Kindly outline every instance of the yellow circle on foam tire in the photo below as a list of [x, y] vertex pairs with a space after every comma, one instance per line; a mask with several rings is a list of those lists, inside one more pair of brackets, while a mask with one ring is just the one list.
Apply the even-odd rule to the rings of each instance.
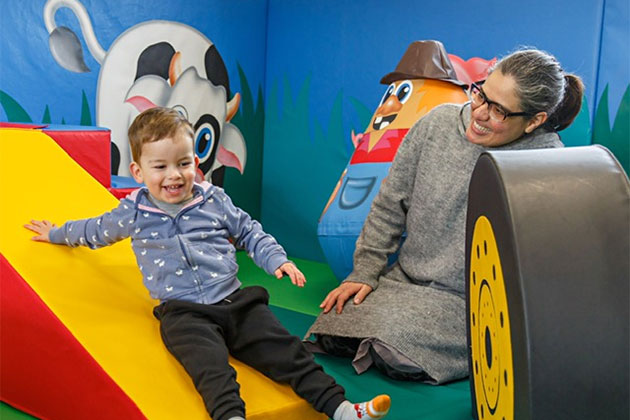
[[473, 232], [470, 260], [469, 286], [470, 300], [470, 339], [472, 359], [472, 375], [475, 392], [475, 407], [478, 419], [490, 419], [509, 420], [514, 418], [514, 382], [511, 337], [506, 291], [498, 248], [491, 223], [485, 216], [481, 216], [476, 220]]

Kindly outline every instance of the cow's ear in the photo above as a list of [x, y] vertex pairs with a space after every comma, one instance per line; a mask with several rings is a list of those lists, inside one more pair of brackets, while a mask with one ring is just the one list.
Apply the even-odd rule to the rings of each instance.
[[204, 58], [206, 74], [207, 78], [216, 86], [223, 86], [226, 90], [226, 98], [231, 98], [228, 75], [225, 65], [216, 47], [212, 44], [207, 50]]
[[169, 76], [169, 67], [173, 56], [176, 52], [172, 45], [166, 42], [159, 42], [161, 43], [154, 44], [144, 49], [138, 58], [136, 75], [134, 81], [145, 75], [156, 75], [168, 80]]

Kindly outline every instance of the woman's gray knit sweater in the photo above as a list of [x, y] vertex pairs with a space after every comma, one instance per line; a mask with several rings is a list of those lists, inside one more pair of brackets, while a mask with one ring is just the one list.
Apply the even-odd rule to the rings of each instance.
[[[330, 313], [320, 315], [306, 334], [324, 334], [347, 337], [368, 338], [380, 344], [380, 356], [384, 347], [392, 351], [397, 359], [408, 359], [430, 377], [429, 382], [440, 383], [464, 377], [468, 374], [466, 341], [465, 286], [465, 224], [470, 176], [478, 158], [485, 148], [469, 142], [464, 135], [470, 121], [470, 105], [445, 104], [437, 107], [414, 125], [400, 147], [389, 173], [373, 203], [358, 240], [354, 257], [354, 270], [346, 280], [370, 285], [375, 289], [361, 305], [346, 304], [342, 314]], [[558, 134], [540, 129], [496, 150], [511, 150], [562, 147]], [[399, 258], [391, 267], [387, 267], [387, 257], [398, 249], [404, 231], [408, 234], [400, 249]]]

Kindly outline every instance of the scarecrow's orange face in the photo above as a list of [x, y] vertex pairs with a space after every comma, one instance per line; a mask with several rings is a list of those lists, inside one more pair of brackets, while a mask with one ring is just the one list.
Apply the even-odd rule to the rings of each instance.
[[469, 99], [462, 88], [448, 82], [430, 79], [412, 79], [392, 82], [387, 88], [365, 132], [371, 134], [370, 143], [375, 144], [386, 130], [399, 129], [408, 129], [420, 118], [437, 105], [444, 103], [464, 103]]

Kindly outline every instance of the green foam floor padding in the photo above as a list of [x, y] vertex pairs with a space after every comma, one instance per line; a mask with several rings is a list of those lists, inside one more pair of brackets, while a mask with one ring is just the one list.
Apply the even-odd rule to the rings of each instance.
[[[357, 375], [351, 365], [350, 359], [318, 354], [315, 359], [346, 389], [347, 397], [353, 401], [361, 401], [377, 394], [386, 393], [392, 397], [392, 408], [387, 420], [463, 420], [472, 418], [472, 409], [469, 380], [464, 380], [441, 386], [435, 386], [419, 383], [393, 380], [385, 376], [375, 369], [371, 369], [361, 375]], [[243, 252], [238, 252], [239, 278], [244, 286], [259, 285], [266, 288], [270, 295], [270, 307], [283, 324], [292, 334], [303, 337], [309, 327], [320, 312], [319, 305], [329, 291], [339, 284], [329, 267], [325, 264], [296, 258], [291, 258], [307, 278], [307, 285], [303, 288], [294, 287], [287, 278], [280, 280], [268, 275], [254, 264], [252, 260]]]
[[[392, 407], [386, 419], [391, 420], [463, 420], [472, 418], [472, 414], [470, 388], [468, 379], [440, 386], [435, 386], [419, 383], [393, 380], [383, 375], [375, 369], [370, 369], [361, 375], [357, 375], [351, 365], [350, 359], [320, 354], [316, 354], [316, 359], [324, 368], [327, 373], [331, 375], [345, 388], [348, 399], [352, 401], [362, 401], [382, 393], [390, 395], [392, 399]], [[269, 306], [282, 323], [292, 334], [302, 337], [314, 320], [313, 316], [274, 306]]]
[[328, 265], [321, 263], [295, 258], [290, 258], [304, 274], [307, 282], [303, 289], [292, 285], [287, 277], [280, 280], [268, 275], [261, 269], [255, 265], [245, 252], [239, 251], [236, 256], [239, 267], [238, 277], [244, 286], [261, 285], [269, 291], [270, 297], [270, 304], [280, 307], [315, 316], [320, 312], [319, 305], [333, 288], [340, 284], [334, 276]]

